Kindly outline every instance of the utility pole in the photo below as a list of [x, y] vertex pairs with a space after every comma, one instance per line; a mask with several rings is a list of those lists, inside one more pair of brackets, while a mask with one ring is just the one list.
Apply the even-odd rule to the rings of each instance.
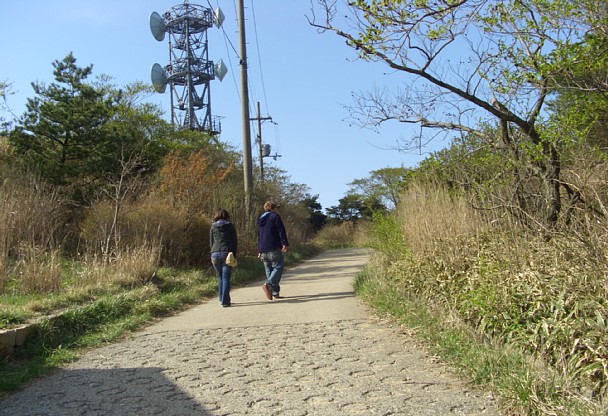
[[238, 19], [240, 47], [241, 83], [242, 122], [243, 169], [244, 173], [245, 208], [247, 224], [251, 224], [253, 211], [253, 186], [252, 159], [249, 106], [247, 69], [246, 38], [245, 33], [244, 1], [243, 0], [238, 0]]
[[266, 117], [262, 118], [260, 110], [260, 104], [261, 103], [257, 102], [257, 117], [250, 120], [257, 120], [258, 124], [258, 135], [256, 141], [258, 145], [259, 158], [260, 168], [260, 179], [263, 186], [264, 180], [264, 164], [263, 160], [264, 156], [262, 140], [262, 131], [261, 129], [262, 125], [262, 121], [268, 120], [272, 121], [272, 117]]

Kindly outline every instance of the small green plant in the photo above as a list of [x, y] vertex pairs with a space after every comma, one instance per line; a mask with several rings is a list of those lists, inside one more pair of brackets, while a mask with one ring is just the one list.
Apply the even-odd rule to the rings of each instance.
[[0, 312], [0, 329], [3, 329], [26, 323], [28, 315], [23, 309], [17, 308], [3, 308]]

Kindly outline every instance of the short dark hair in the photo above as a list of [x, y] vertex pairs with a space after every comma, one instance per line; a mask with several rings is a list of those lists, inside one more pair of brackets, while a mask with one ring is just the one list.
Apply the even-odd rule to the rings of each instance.
[[215, 214], [213, 217], [213, 221], [224, 220], [230, 220], [230, 215], [228, 211], [224, 209], [219, 209]]

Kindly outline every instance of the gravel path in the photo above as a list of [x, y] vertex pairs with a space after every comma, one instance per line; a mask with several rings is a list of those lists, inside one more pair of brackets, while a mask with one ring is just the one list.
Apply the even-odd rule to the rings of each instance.
[[223, 309], [215, 299], [153, 325], [121, 342], [93, 350], [65, 369], [32, 383], [20, 392], [0, 400], [0, 415], [51, 415], [56, 416], [93, 415], [323, 415], [499, 415], [491, 396], [470, 388], [441, 363], [416, 346], [415, 341], [396, 326], [373, 318], [354, 295], [352, 288], [353, 278], [367, 260], [366, 251], [358, 249], [329, 251], [286, 272], [282, 282], [282, 299], [267, 301], [260, 287], [261, 282], [232, 291], [233, 307]]

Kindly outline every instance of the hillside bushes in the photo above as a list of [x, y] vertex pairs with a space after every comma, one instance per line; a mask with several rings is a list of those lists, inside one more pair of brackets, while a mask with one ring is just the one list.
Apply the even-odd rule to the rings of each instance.
[[[372, 243], [379, 254], [372, 279], [379, 285], [395, 289], [403, 299], [394, 301], [423, 305], [442, 319], [455, 322], [473, 331], [478, 342], [495, 345], [521, 352], [536, 372], [533, 376], [513, 374], [507, 397], [516, 397], [520, 408], [534, 409], [531, 413], [548, 411], [553, 414], [570, 414], [562, 409], [587, 409], [580, 414], [597, 414], [608, 387], [608, 350], [605, 342], [608, 317], [608, 303], [605, 266], [589, 259], [589, 252], [582, 241], [565, 235], [556, 235], [548, 241], [542, 233], [536, 234], [523, 228], [509, 217], [492, 212], [483, 212], [472, 208], [464, 196], [457, 196], [443, 188], [412, 186], [402, 197], [400, 205], [392, 217], [379, 219], [374, 222]], [[516, 387], [526, 386], [526, 393], [516, 392]], [[484, 380], [492, 386], [495, 375]]]

